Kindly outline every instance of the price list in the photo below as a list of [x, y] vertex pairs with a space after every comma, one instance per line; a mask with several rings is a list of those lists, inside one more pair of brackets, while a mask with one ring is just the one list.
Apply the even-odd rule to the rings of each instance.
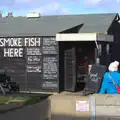
[[35, 72], [36, 73], [41, 72], [42, 67], [41, 63], [42, 64], [41, 60], [42, 62], [41, 51], [41, 47], [35, 47], [37, 48], [32, 47], [34, 48], [30, 47], [32, 48], [27, 48], [27, 70], [28, 74], [30, 72]]
[[56, 41], [54, 37], [47, 37], [43, 38], [43, 44], [42, 49], [43, 53], [42, 51], [43, 55], [43, 75], [42, 79], [43, 77], [42, 88], [45, 89], [57, 89], [58, 85], [58, 81], [57, 83], [58, 77], [58, 46]]

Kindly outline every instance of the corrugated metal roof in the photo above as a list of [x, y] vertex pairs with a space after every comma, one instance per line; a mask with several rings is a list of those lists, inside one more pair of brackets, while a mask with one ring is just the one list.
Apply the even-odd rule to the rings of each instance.
[[56, 34], [57, 33], [71, 28], [75, 26], [83, 24], [84, 25], [80, 28], [79, 33], [84, 33], [101, 32], [107, 32], [108, 29], [115, 18], [117, 14], [113, 13], [108, 13], [110, 14], [94, 14], [76, 15], [69, 15], [51, 16], [42, 16], [39, 18], [33, 18], [27, 19], [26, 17], [22, 17], [4, 18], [0, 18], [0, 35], [1, 37], [8, 36], [55, 36]]

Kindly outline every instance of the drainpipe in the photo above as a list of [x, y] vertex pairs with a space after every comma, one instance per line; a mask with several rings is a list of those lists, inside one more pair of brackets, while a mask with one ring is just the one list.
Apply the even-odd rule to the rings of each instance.
[[100, 60], [99, 56], [100, 52], [98, 42], [97, 44], [97, 40], [95, 40], [95, 42], [97, 50], [97, 56], [95, 62], [96, 65], [99, 65], [100, 64]]

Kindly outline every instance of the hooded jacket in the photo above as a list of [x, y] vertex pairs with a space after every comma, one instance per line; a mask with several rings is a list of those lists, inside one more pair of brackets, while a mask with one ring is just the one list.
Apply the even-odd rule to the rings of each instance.
[[[105, 94], [103, 93], [112, 94], [118, 94], [116, 87], [113, 83], [109, 75], [108, 76], [108, 72], [107, 71], [104, 75], [104, 76], [101, 88], [99, 94]], [[120, 74], [118, 71], [117, 73], [119, 63], [116, 61], [110, 64], [108, 70], [109, 68], [109, 72], [115, 82], [119, 87], [120, 85]]]

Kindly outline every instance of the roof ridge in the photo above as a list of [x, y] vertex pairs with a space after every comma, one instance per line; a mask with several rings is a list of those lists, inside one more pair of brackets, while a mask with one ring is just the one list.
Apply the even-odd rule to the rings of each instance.
[[[72, 14], [58, 15], [41, 15], [41, 17], [55, 17], [68, 16], [75, 16], [86, 15], [84, 16], [89, 15], [105, 15], [109, 14], [107, 15], [112, 14], [119, 14], [117, 13], [88, 13], [84, 14], [80, 13], [82, 14]], [[27, 17], [25, 16], [14, 16], [13, 19], [16, 18], [26, 18], [27, 20]], [[10, 18], [2, 17], [3, 18], [9, 19]], [[36, 18], [31, 18], [34, 19]]]
[[[46, 16], [50, 17], [51, 16], [51, 17], [54, 16], [58, 17], [57, 16], [59, 17], [60, 16], [74, 16], [79, 15], [77, 16], [82, 15], [100, 15], [113, 14], [119, 14], [117, 13], [88, 13], [84, 14], [80, 13], [82, 14], [70, 14], [60, 15], [44, 15], [44, 17]], [[41, 14], [41, 16], [42, 16], [42, 15]]]
[[[10, 18], [0, 18], [0, 35], [3, 36], [17, 35], [24, 36], [36, 36], [34, 35], [41, 36], [55, 36], [56, 34], [57, 33], [63, 30], [66, 30], [72, 27], [74, 27], [79, 24], [84, 23], [84, 24], [81, 28], [79, 32], [83, 33], [88, 32], [107, 32], [107, 31], [113, 20], [117, 14], [115, 13], [100, 13], [98, 14], [80, 14], [74, 15], [76, 14], [70, 15], [56, 15], [55, 17], [53, 16], [42, 16], [39, 18], [34, 18], [28, 19], [24, 17], [15, 17], [8, 19]], [[77, 27], [76, 29], [73, 30], [77, 30]], [[61, 19], [58, 19], [59, 18]]]

